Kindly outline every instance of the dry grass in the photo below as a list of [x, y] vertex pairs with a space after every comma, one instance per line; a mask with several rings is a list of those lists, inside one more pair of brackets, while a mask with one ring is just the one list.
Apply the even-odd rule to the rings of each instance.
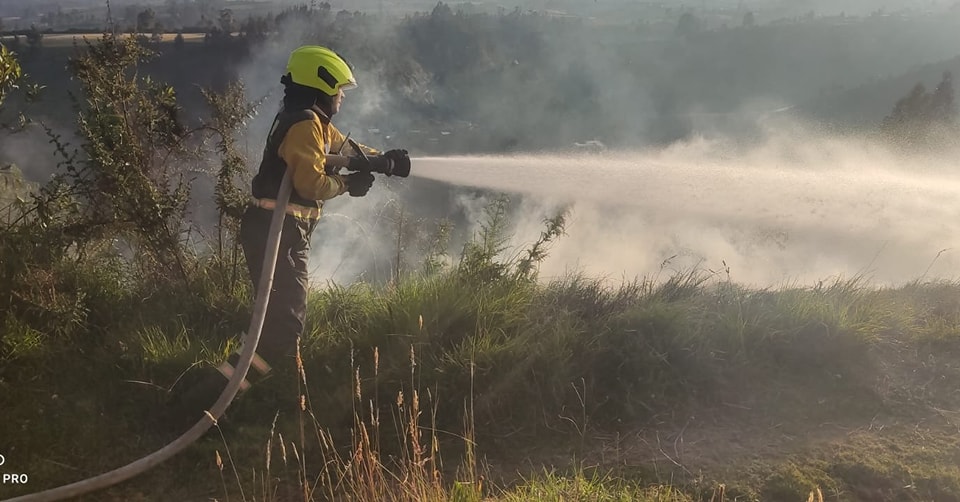
[[[433, 405], [425, 409], [418, 386], [417, 353], [411, 345], [409, 354], [409, 381], [402, 385], [391, 404], [381, 403], [375, 386], [365, 385], [364, 380], [376, 382], [379, 375], [379, 351], [374, 347], [372, 375], [363, 376], [358, 364], [351, 362], [353, 423], [349, 431], [349, 447], [338, 444], [338, 435], [318, 419], [311, 404], [307, 376], [298, 347], [297, 358], [297, 377], [298, 397], [296, 422], [293, 432], [296, 440], [285, 439], [277, 429], [277, 414], [274, 418], [266, 445], [265, 462], [260, 472], [254, 471], [253, 479], [244, 482], [230, 456], [230, 464], [235, 474], [235, 488], [223, 484], [225, 500], [229, 500], [232, 491], [246, 501], [244, 486], [248, 486], [247, 492], [257, 494], [248, 499], [264, 502], [284, 500], [316, 501], [321, 500], [407, 502], [448, 501], [469, 502], [482, 500], [483, 478], [478, 472], [472, 423], [466, 422], [463, 433], [456, 436], [464, 443], [466, 453], [455, 471], [445, 468], [441, 455], [439, 432], [434, 421], [437, 404], [428, 390], [427, 402]], [[282, 463], [282, 471], [296, 473], [292, 478], [276, 474], [274, 460], [278, 456]], [[222, 477], [224, 466], [221, 455], [216, 451], [216, 466]], [[225, 438], [222, 445], [230, 452]], [[386, 436], [388, 445], [381, 444]]]

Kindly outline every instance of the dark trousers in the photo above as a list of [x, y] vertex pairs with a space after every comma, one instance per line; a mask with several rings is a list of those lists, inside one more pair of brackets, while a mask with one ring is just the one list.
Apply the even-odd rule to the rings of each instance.
[[[310, 236], [318, 221], [287, 215], [284, 220], [273, 283], [257, 353], [272, 366], [282, 363], [285, 357], [291, 355], [304, 328], [308, 279], [308, 257], [310, 246]], [[239, 236], [255, 291], [259, 289], [259, 284], [273, 211], [249, 206], [242, 217]]]

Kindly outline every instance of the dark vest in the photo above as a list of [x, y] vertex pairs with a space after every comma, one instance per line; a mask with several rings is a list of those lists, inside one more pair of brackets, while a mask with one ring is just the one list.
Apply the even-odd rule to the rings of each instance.
[[[317, 106], [306, 109], [281, 110], [276, 116], [267, 139], [262, 161], [257, 174], [252, 180], [252, 196], [258, 199], [276, 199], [283, 175], [287, 167], [286, 163], [278, 154], [279, 148], [289, 130], [294, 124], [307, 120], [313, 120], [318, 117], [325, 122], [326, 116]], [[307, 207], [322, 207], [322, 201], [307, 199], [300, 197], [295, 190], [292, 190], [289, 202]]]

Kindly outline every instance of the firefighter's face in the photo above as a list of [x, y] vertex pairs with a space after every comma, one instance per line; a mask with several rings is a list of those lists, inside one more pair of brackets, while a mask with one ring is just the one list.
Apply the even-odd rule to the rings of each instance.
[[344, 93], [343, 89], [339, 89], [337, 95], [334, 96], [332, 101], [331, 112], [334, 114], [338, 113], [343, 99]]

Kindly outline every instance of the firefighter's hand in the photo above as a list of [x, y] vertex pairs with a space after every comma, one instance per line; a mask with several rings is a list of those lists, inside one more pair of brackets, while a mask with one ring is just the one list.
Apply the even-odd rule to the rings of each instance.
[[373, 173], [365, 172], [355, 172], [343, 177], [346, 184], [349, 195], [353, 197], [361, 197], [366, 195], [372, 186], [374, 179]]
[[384, 152], [383, 156], [391, 160], [393, 165], [391, 171], [388, 176], [396, 175], [400, 177], [406, 177], [410, 174], [411, 164], [408, 152], [404, 149], [395, 149]]

